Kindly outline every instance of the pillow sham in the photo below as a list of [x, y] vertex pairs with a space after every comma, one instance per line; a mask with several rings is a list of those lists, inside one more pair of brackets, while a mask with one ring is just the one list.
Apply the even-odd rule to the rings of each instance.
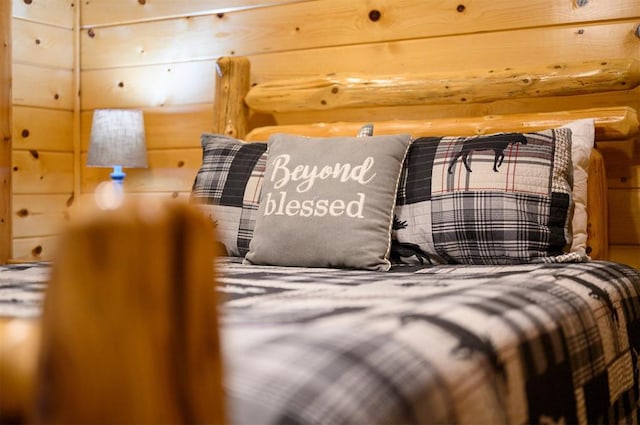
[[398, 189], [393, 235], [399, 246], [416, 247], [418, 253], [437, 263], [488, 264], [513, 264], [537, 261], [554, 261], [554, 256], [560, 256], [571, 242], [572, 190], [571, 129], [561, 128], [532, 133], [501, 133], [470, 137], [428, 137], [416, 139], [409, 150]]
[[398, 183], [404, 159], [411, 140], [409, 135], [358, 137], [314, 138], [283, 134], [277, 134], [270, 137], [268, 144], [268, 155], [261, 199], [250, 249], [245, 258], [245, 263], [269, 265], [315, 267], [340, 267], [385, 271], [390, 269], [389, 255], [391, 239], [391, 227]]
[[582, 256], [586, 256], [588, 234], [587, 233], [588, 218], [587, 213], [587, 184], [590, 158], [592, 149], [594, 145], [595, 133], [595, 124], [593, 119], [584, 119], [571, 122], [561, 127], [570, 129], [572, 133], [571, 153], [573, 168], [573, 189], [574, 209], [572, 219], [572, 241], [570, 251]]
[[249, 143], [223, 135], [205, 133], [201, 135], [202, 157], [202, 164], [196, 175], [189, 200], [198, 206], [214, 222], [217, 239], [224, 247], [228, 256], [244, 256], [248, 251], [255, 224], [255, 218], [259, 203], [259, 199], [266, 161], [267, 142]]

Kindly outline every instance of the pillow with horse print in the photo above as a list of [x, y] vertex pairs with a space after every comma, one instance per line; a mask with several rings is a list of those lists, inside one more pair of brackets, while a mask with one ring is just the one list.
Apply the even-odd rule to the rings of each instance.
[[572, 192], [571, 129], [560, 128], [532, 133], [504, 133], [467, 137], [425, 137], [414, 140], [407, 155], [398, 191], [393, 228], [394, 249], [437, 263], [486, 264], [514, 264], [531, 262], [576, 260], [563, 255], [571, 242]]

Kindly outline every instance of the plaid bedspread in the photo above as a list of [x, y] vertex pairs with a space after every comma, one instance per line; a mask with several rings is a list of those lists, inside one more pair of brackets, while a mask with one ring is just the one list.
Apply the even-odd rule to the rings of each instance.
[[[247, 266], [226, 260], [222, 263], [218, 289], [224, 295], [222, 335], [230, 416], [234, 424], [363, 424], [466, 423], [470, 424], [525, 423], [638, 423], [640, 384], [640, 270], [608, 262], [506, 266], [438, 266], [427, 268], [398, 267], [387, 273], [338, 270]], [[48, 268], [38, 264], [33, 267], [0, 267], [0, 315], [27, 316], [36, 314]]]

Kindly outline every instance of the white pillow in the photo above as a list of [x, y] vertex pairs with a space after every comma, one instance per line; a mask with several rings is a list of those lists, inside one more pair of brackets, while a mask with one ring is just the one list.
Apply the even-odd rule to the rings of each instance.
[[572, 133], [572, 151], [571, 153], [573, 165], [573, 188], [574, 210], [572, 222], [573, 239], [570, 251], [586, 255], [587, 237], [587, 183], [590, 155], [594, 145], [595, 129], [593, 119], [583, 119], [568, 123], [562, 127], [571, 129]]

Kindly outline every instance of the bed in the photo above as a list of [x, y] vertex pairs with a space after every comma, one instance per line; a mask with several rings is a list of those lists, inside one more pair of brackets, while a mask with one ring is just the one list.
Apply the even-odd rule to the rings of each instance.
[[[382, 109], [413, 103], [495, 101], [495, 85], [511, 96], [573, 95], [618, 87], [621, 80], [638, 83], [638, 70], [626, 61], [558, 67], [525, 74], [503, 73], [458, 81], [447, 75], [437, 76], [437, 88], [426, 76], [325, 76], [268, 82], [250, 87], [250, 64], [245, 58], [221, 58], [218, 63], [213, 132], [202, 135], [203, 163], [196, 177], [190, 205], [132, 205], [120, 210], [81, 215], [62, 239], [62, 254], [54, 264], [19, 264], [0, 267], [0, 310], [3, 341], [19, 340], [0, 363], [0, 377], [12, 377], [14, 393], [0, 387], [0, 404], [14, 409], [6, 417], [48, 422], [226, 422], [239, 424], [572, 423], [640, 423], [640, 270], [607, 260], [606, 182], [602, 160], [592, 142], [633, 137], [638, 133], [637, 111], [624, 105], [584, 110], [429, 120], [380, 119]], [[374, 105], [377, 119], [324, 124], [251, 127], [258, 113], [354, 108]], [[39, 359], [11, 375], [6, 371], [28, 357]], [[574, 152], [579, 137], [588, 141]]]

